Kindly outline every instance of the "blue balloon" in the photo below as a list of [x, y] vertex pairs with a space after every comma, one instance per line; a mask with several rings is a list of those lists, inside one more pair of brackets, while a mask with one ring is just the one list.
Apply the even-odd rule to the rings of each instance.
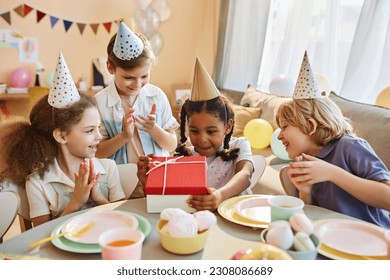
[[277, 128], [274, 132], [271, 139], [271, 148], [273, 153], [279, 158], [283, 160], [291, 160], [289, 157], [287, 152], [282, 142], [283, 141], [278, 140], [278, 137], [280, 132], [280, 128]]

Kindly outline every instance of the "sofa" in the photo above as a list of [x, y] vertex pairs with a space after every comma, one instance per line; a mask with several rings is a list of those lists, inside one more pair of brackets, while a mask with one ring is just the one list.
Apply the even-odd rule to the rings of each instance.
[[[390, 109], [378, 106], [356, 102], [343, 98], [332, 92], [329, 96], [340, 108], [344, 115], [351, 120], [356, 135], [368, 141], [378, 156], [390, 170]], [[275, 115], [279, 105], [291, 98], [288, 98], [262, 92], [249, 85], [245, 93], [222, 90], [222, 92], [232, 100], [236, 118], [236, 125], [234, 131], [234, 136], [242, 136], [245, 124], [252, 119], [257, 118], [261, 118], [269, 122], [275, 130], [277, 127], [275, 120]], [[267, 166], [262, 176], [252, 188], [253, 193], [258, 194], [284, 194], [284, 192], [279, 177], [279, 170], [289, 162], [274, 156], [271, 147], [260, 150], [252, 149], [252, 153], [262, 155], [266, 158]]]

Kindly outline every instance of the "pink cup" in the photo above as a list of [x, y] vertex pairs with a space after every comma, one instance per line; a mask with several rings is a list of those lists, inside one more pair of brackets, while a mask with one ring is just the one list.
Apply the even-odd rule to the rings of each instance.
[[103, 232], [99, 237], [99, 244], [101, 248], [102, 258], [104, 260], [140, 260], [142, 253], [142, 245], [145, 237], [143, 233], [137, 229], [123, 228], [116, 228]]

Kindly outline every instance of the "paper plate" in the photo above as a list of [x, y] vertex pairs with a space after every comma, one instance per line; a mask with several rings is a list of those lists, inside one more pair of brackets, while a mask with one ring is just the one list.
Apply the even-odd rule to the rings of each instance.
[[320, 239], [322, 244], [326, 246], [325, 249], [331, 248], [339, 252], [349, 255], [365, 257], [376, 257], [387, 256], [387, 244], [384, 238], [384, 230], [377, 226], [364, 222], [342, 219], [335, 219], [331, 220], [325, 220], [315, 223], [314, 232]]
[[96, 224], [87, 232], [81, 236], [74, 235], [70, 234], [66, 234], [65, 237], [70, 240], [80, 243], [93, 244], [97, 244], [100, 234], [110, 229], [115, 228], [123, 227], [135, 229], [138, 227], [138, 220], [131, 213], [119, 211], [109, 210], [103, 210], [105, 211], [91, 212], [82, 214], [74, 217], [67, 221], [62, 227], [61, 232], [75, 232], [79, 230], [84, 227], [91, 222], [93, 222]]
[[233, 197], [224, 201], [219, 205], [218, 209], [218, 213], [225, 219], [237, 224], [246, 226], [254, 228], [267, 228], [269, 223], [270, 222], [260, 222], [249, 219], [242, 216], [237, 213], [235, 209], [235, 205], [245, 200], [252, 198], [259, 198], [267, 200], [267, 199], [272, 196], [268, 195], [247, 195], [241, 196]]
[[[63, 237], [58, 238], [51, 240], [52, 244], [56, 247], [65, 251], [73, 252], [78, 253], [100, 253], [101, 250], [98, 244], [94, 244], [80, 243], [70, 240], [63, 236]], [[138, 221], [138, 230], [142, 231], [145, 235], [145, 239], [150, 234], [151, 230], [151, 225], [149, 221], [144, 217], [138, 214], [132, 212], [122, 211], [117, 212], [129, 213], [135, 217]], [[54, 228], [50, 236], [56, 235], [60, 233], [62, 228], [68, 221], [68, 220], [61, 223]]]
[[244, 218], [251, 220], [255, 222], [266, 223], [270, 223], [271, 221], [270, 212], [270, 208], [268, 202], [268, 197], [251, 197], [253, 198], [244, 199], [239, 202], [235, 204], [234, 209], [237, 214]]

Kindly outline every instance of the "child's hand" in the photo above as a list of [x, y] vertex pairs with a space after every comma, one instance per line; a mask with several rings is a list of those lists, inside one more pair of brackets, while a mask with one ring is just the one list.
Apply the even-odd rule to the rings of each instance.
[[332, 165], [322, 160], [312, 156], [304, 154], [302, 154], [302, 159], [295, 162], [290, 163], [289, 177], [291, 181], [295, 184], [298, 189], [302, 189], [305, 191], [302, 187], [314, 185], [313, 184], [325, 181], [329, 181], [329, 171]]
[[140, 130], [148, 132], [152, 130], [154, 128], [156, 119], [156, 104], [153, 104], [150, 112], [147, 117], [141, 116], [135, 117], [134, 115], [134, 118], [138, 124], [136, 124], [137, 128]]
[[139, 158], [138, 162], [137, 160], [137, 177], [144, 187], [145, 186], [147, 178], [147, 176], [146, 174], [149, 170], [149, 166], [151, 161], [151, 157], [152, 155], [144, 156], [146, 155], [141, 155]]
[[89, 173], [88, 184], [91, 185], [91, 191], [90, 196], [91, 200], [98, 204], [102, 204], [106, 202], [106, 198], [102, 195], [98, 182], [100, 177], [100, 173], [98, 173], [96, 174], [94, 167], [94, 165], [92, 159], [88, 159], [89, 164], [90, 168], [89, 167], [90, 172]]
[[135, 124], [133, 115], [135, 110], [133, 108], [129, 108], [128, 112], [124, 115], [122, 122], [123, 132], [124, 132], [127, 139], [129, 139], [133, 137], [134, 133]]
[[75, 186], [74, 191], [72, 197], [72, 201], [79, 207], [80, 207], [86, 203], [90, 195], [91, 189], [93, 186], [93, 184], [89, 184], [88, 179], [89, 181], [90, 171], [90, 167], [89, 163], [87, 159], [84, 159], [80, 164], [78, 173], [75, 173]]
[[190, 207], [194, 208], [198, 211], [205, 210], [213, 211], [217, 209], [219, 204], [221, 203], [221, 197], [218, 191], [212, 188], [208, 188], [208, 194], [202, 195], [191, 195], [187, 202]]

